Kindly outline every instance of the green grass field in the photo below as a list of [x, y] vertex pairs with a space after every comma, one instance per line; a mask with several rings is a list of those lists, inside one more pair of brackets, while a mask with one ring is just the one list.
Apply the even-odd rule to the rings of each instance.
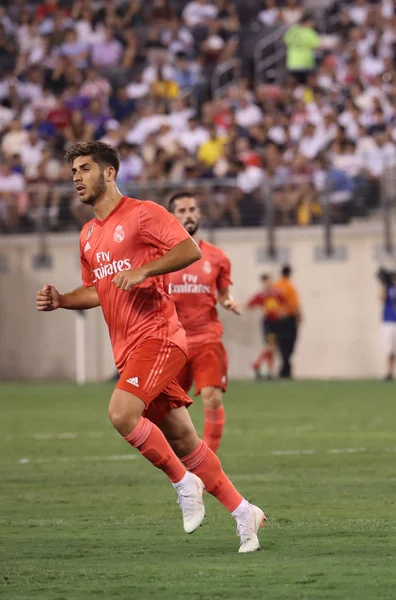
[[[102, 385], [0, 385], [1, 408], [0, 435], [0, 597], [8, 599], [70, 600], [79, 599], [181, 599], [198, 600], [231, 599], [343, 599], [396, 599], [396, 385], [376, 382], [336, 383], [297, 382], [288, 384], [259, 384], [233, 383], [227, 396], [227, 426], [220, 453], [225, 469], [242, 493], [265, 510], [270, 520], [261, 533], [263, 552], [240, 556], [233, 518], [213, 498], [206, 496], [207, 516], [204, 527], [190, 537], [184, 534], [175, 493], [164, 475], [150, 466], [113, 431], [107, 419], [107, 403], [112, 388]], [[200, 400], [192, 408], [193, 418], [201, 432], [202, 424]]]

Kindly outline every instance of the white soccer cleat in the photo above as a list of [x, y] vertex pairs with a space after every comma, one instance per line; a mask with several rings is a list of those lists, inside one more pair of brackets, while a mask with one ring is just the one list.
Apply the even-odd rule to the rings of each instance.
[[204, 485], [200, 478], [190, 472], [189, 475], [190, 475], [188, 485], [184, 485], [183, 488], [178, 490], [178, 501], [183, 514], [183, 519], [184, 531], [189, 534], [193, 533], [202, 523], [205, 516], [205, 508], [203, 500]]
[[248, 503], [247, 510], [245, 511], [243, 516], [237, 519], [237, 534], [240, 538], [241, 542], [239, 550], [239, 553], [245, 553], [249, 552], [260, 551], [261, 549], [260, 543], [257, 535], [260, 527], [263, 527], [267, 519], [263, 511], [255, 505]]

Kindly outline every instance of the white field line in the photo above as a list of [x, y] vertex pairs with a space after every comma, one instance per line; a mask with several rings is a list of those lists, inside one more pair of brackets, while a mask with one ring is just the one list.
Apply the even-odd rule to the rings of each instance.
[[29, 458], [27, 457], [21, 458], [16, 462], [19, 464], [28, 464], [32, 463], [37, 464], [49, 464], [57, 462], [63, 463], [72, 462], [88, 462], [111, 461], [116, 461], [114, 462], [129, 460], [134, 460], [137, 458], [137, 454], [131, 453], [132, 454], [114, 455], [102, 456], [98, 455], [86, 456], [74, 456], [52, 457], [37, 457]]
[[[307, 456], [319, 454], [326, 454], [332, 456], [344, 454], [373, 453], [396, 453], [396, 447], [392, 447], [379, 449], [373, 449], [360, 447], [358, 448], [335, 448], [323, 450], [310, 449], [290, 450], [273, 450], [269, 452], [263, 453], [263, 456], [291, 457], [298, 456]], [[133, 460], [137, 458], [137, 452], [128, 454], [100, 456], [101, 455], [85, 456], [41, 457], [34, 457], [32, 458], [24, 457], [17, 460], [17, 464], [49, 464], [57, 462], [63, 463], [72, 462], [80, 462], [117, 461]]]
[[31, 439], [39, 441], [52, 440], [72, 440], [78, 438], [92, 438], [94, 439], [105, 436], [105, 431], [93, 431], [80, 433], [75, 432], [41, 433], [24, 434], [16, 435], [14, 434], [2, 436], [1, 441], [12, 441], [18, 439]]

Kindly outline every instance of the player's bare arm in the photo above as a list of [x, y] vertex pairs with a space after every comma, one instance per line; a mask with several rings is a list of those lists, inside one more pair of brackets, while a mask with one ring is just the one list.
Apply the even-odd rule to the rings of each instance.
[[36, 303], [38, 311], [42, 311], [49, 312], [61, 308], [72, 310], [84, 310], [94, 308], [100, 306], [99, 298], [94, 286], [90, 287], [82, 286], [71, 292], [62, 294], [51, 284], [45, 284], [41, 290], [37, 292]]
[[201, 258], [201, 251], [199, 247], [192, 238], [188, 238], [173, 247], [160, 258], [145, 265], [137, 269], [119, 272], [113, 280], [113, 283], [119, 288], [125, 291], [129, 291], [133, 286], [143, 282], [146, 278], [165, 274], [183, 269]]
[[233, 298], [228, 288], [224, 288], [226, 289], [219, 290], [217, 298], [219, 303], [225, 309], [239, 315], [241, 314], [241, 309], [237, 302]]

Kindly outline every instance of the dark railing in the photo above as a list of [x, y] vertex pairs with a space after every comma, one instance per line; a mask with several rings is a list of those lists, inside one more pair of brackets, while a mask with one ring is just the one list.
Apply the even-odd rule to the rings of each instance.
[[[123, 194], [142, 199], [149, 199], [166, 206], [168, 199], [172, 193], [184, 189], [195, 192], [201, 205], [202, 225], [208, 232], [210, 240], [215, 241], [215, 233], [218, 228], [248, 226], [262, 227], [265, 234], [264, 248], [266, 260], [277, 260], [279, 253], [276, 233], [279, 225], [298, 226], [300, 220], [295, 217], [300, 205], [294, 207], [286, 221], [282, 221], [282, 212], [279, 206], [279, 192], [294, 192], [301, 184], [300, 180], [291, 178], [282, 182], [267, 177], [259, 188], [247, 194], [238, 189], [236, 180], [231, 178], [218, 179], [210, 178], [196, 180], [190, 179], [181, 182], [120, 182], [120, 188]], [[73, 218], [69, 206], [87, 209], [76, 201], [72, 186], [62, 183], [59, 187], [64, 203], [63, 220], [54, 228], [41, 212], [39, 216], [32, 214], [30, 232], [37, 234], [37, 267], [48, 267], [48, 233], [66, 230], [79, 230], [84, 223]], [[381, 204], [374, 210], [378, 223], [381, 218], [383, 225], [382, 245], [384, 254], [393, 255], [395, 248], [392, 222], [396, 205], [396, 174], [394, 169], [387, 169], [384, 174], [381, 184]], [[331, 258], [335, 254], [334, 224], [341, 222], [334, 217], [334, 209], [339, 207], [333, 200], [332, 191], [328, 185], [320, 194], [315, 191], [311, 181], [307, 190], [316, 201], [320, 213], [311, 222], [323, 228], [322, 257]], [[302, 191], [299, 200], [300, 204], [307, 198]], [[84, 213], [85, 221], [92, 217], [91, 212]], [[255, 214], [245, 214], [250, 208]], [[31, 205], [27, 202], [27, 215]], [[22, 229], [15, 232], [23, 233]]]

